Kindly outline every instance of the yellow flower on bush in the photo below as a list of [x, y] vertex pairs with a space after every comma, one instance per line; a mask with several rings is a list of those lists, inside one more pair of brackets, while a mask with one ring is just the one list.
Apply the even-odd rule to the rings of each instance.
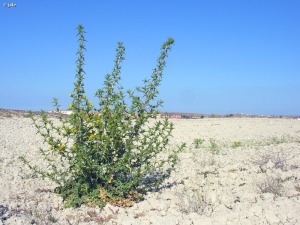
[[65, 147], [66, 146], [62, 143], [58, 149], [60, 151], [64, 149]]
[[70, 109], [72, 109], [74, 105], [72, 102], [69, 106]]
[[92, 136], [89, 136], [88, 140], [90, 141], [94, 138]]
[[130, 171], [131, 173], [132, 170], [130, 166], [128, 165], [130, 164], [126, 164], [126, 166]]
[[113, 178], [113, 173], [108, 181], [109, 184], [112, 182]]
[[84, 99], [86, 99], [86, 96], [84, 95], [81, 97]]
[[92, 101], [89, 101], [88, 104], [90, 106], [92, 106]]
[[74, 127], [73, 132], [75, 135], [77, 131]]

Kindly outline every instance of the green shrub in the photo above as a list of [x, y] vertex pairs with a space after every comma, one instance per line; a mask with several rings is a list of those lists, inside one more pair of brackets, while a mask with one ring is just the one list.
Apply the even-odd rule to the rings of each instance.
[[[55, 126], [52, 120], [48, 118], [45, 112], [41, 111], [41, 120], [31, 114], [34, 125], [44, 140], [49, 145], [49, 149], [40, 149], [41, 154], [48, 163], [49, 170], [45, 171], [31, 164], [24, 156], [20, 159], [33, 170], [44, 178], [49, 178], [57, 184], [56, 192], [62, 195], [66, 207], [77, 207], [82, 204], [103, 206], [108, 202], [114, 205], [123, 206], [131, 206], [134, 201], [141, 200], [144, 194], [151, 189], [161, 187], [165, 179], [169, 177], [171, 172], [175, 170], [175, 166], [178, 161], [178, 153], [183, 150], [185, 144], [178, 146], [168, 155], [160, 154], [168, 147], [173, 125], [168, 119], [160, 120], [155, 120], [158, 113], [158, 108], [162, 106], [162, 101], [157, 101], [158, 87], [161, 82], [168, 52], [174, 42], [173, 38], [168, 39], [162, 46], [157, 66], [154, 70], [151, 79], [145, 79], [143, 87], [138, 87], [133, 91], [129, 90], [125, 93], [119, 84], [120, 78], [121, 63], [124, 59], [125, 50], [122, 43], [118, 43], [115, 65], [111, 74], [106, 75], [103, 89], [99, 89], [95, 95], [99, 100], [99, 109], [94, 108], [93, 103], [86, 98], [84, 86], [84, 62], [85, 40], [83, 27], [79, 24], [78, 29], [79, 48], [78, 53], [76, 81], [73, 92], [69, 96], [73, 99], [69, 107], [73, 114], [66, 118], [60, 117], [61, 126]], [[54, 99], [54, 104], [58, 113], [60, 111], [57, 99]], [[126, 95], [131, 101], [130, 105], [125, 103]]]
[[234, 149], [242, 146], [242, 142], [238, 141], [234, 141], [231, 146], [233, 149], [234, 147]]
[[193, 140], [195, 141], [193, 143], [196, 149], [201, 148], [199, 147], [203, 144], [204, 140], [204, 139], [197, 138]]
[[217, 144], [215, 139], [211, 138], [210, 137], [209, 142], [210, 142], [209, 151], [214, 154], [219, 154], [220, 152], [220, 146]]

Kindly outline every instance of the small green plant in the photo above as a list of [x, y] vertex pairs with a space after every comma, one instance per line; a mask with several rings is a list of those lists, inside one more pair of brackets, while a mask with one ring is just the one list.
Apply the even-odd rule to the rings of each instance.
[[196, 140], [195, 138], [193, 143], [196, 149], [200, 148], [204, 141], [204, 139], [197, 138]]
[[209, 149], [211, 153], [215, 154], [219, 154], [220, 152], [220, 146], [217, 144], [215, 139], [211, 138], [209, 140], [210, 144]]
[[233, 149], [234, 147], [234, 149], [242, 146], [242, 142], [238, 141], [234, 141], [231, 146]]
[[[174, 40], [170, 37], [162, 46], [157, 66], [153, 71], [151, 78], [144, 80], [144, 86], [138, 87], [133, 91], [129, 90], [125, 93], [119, 84], [120, 78], [121, 63], [124, 59], [125, 48], [122, 43], [118, 43], [117, 53], [112, 74], [106, 74], [103, 89], [99, 89], [95, 95], [99, 100], [99, 108], [94, 108], [92, 102], [87, 99], [84, 87], [84, 57], [85, 45], [84, 28], [79, 24], [78, 29], [79, 48], [78, 53], [76, 81], [73, 92], [69, 96], [73, 99], [69, 107], [72, 112], [71, 117], [63, 118], [61, 113], [59, 118], [61, 125], [55, 126], [52, 120], [46, 117], [45, 112], [41, 111], [41, 120], [32, 114], [30, 115], [38, 132], [49, 145], [49, 149], [40, 149], [41, 154], [47, 162], [49, 170], [45, 171], [27, 161], [24, 156], [20, 159], [33, 170], [44, 178], [49, 178], [58, 185], [55, 191], [63, 197], [66, 207], [77, 207], [83, 204], [104, 206], [108, 202], [114, 205], [123, 206], [131, 206], [133, 202], [141, 199], [148, 190], [159, 187], [175, 168], [178, 161], [178, 153], [183, 150], [185, 144], [178, 146], [166, 157], [162, 154], [168, 147], [173, 125], [168, 119], [160, 120], [155, 119], [163, 102], [155, 100], [158, 94], [158, 87], [161, 82], [164, 68], [166, 64], [166, 58]], [[60, 112], [58, 100], [54, 98], [54, 105], [58, 113]], [[128, 97], [131, 101], [131, 105], [124, 103]]]
[[53, 216], [51, 215], [48, 217], [48, 221], [51, 223], [56, 223], [58, 220]]

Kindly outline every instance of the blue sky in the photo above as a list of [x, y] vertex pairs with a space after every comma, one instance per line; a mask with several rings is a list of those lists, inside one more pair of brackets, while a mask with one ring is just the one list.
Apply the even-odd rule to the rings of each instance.
[[52, 1], [23, 0], [8, 1], [17, 4], [15, 8], [7, 8], [2, 5], [7, 1], [0, 0], [1, 45], [0, 52], [0, 108], [35, 110], [52, 110], [53, 97], [57, 97], [63, 109], [67, 108], [71, 100], [68, 94], [72, 92], [75, 79], [77, 42], [76, 27], [81, 23], [86, 29], [86, 74], [85, 85], [88, 98], [95, 102], [94, 94], [102, 85], [105, 75], [112, 71], [117, 42], [122, 41], [127, 50], [122, 68], [122, 84], [126, 89], [141, 85], [144, 78], [150, 77], [160, 51], [161, 44], [169, 37], [175, 38], [175, 43], [169, 55], [160, 90], [160, 98], [165, 102], [162, 111], [227, 114], [234, 113], [280, 115], [300, 115], [300, 0], [245, 0], [241, 1], [233, 0], [129, 0]]

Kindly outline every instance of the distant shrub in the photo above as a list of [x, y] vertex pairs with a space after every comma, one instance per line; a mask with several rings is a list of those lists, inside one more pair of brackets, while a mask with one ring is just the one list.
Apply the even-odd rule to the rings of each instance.
[[196, 140], [195, 138], [193, 143], [196, 149], [201, 148], [199, 147], [203, 144], [204, 140], [204, 139], [197, 138]]
[[261, 193], [270, 193], [274, 194], [275, 197], [282, 196], [284, 192], [283, 185], [283, 180], [279, 177], [273, 178], [275, 177], [269, 176], [267, 176], [264, 180], [258, 183], [257, 182], [257, 187], [258, 187]]
[[283, 170], [281, 171], [286, 171], [288, 170], [288, 166], [287, 157], [285, 153], [282, 150], [278, 152], [273, 151], [269, 152], [265, 152], [257, 155], [252, 161], [254, 164], [259, 166], [261, 170], [261, 171], [265, 171], [263, 168], [267, 163], [272, 162], [274, 166], [274, 168], [279, 169]]
[[233, 148], [237, 148], [242, 146], [242, 142], [238, 141], [234, 141], [231, 146]]
[[214, 154], [219, 154], [221, 149], [219, 148], [221, 147], [217, 144], [215, 139], [214, 138], [210, 138], [209, 141], [210, 142], [209, 151]]
[[[159, 187], [175, 168], [178, 159], [177, 154], [184, 149], [184, 144], [172, 150], [168, 157], [162, 157], [161, 153], [168, 147], [173, 125], [168, 119], [160, 120], [154, 120], [163, 101], [155, 101], [158, 94], [158, 87], [161, 82], [164, 68], [166, 64], [165, 59], [174, 41], [171, 37], [163, 44], [157, 66], [154, 70], [151, 79], [144, 80], [144, 86], [137, 87], [135, 91], [128, 90], [127, 95], [131, 101], [131, 105], [125, 104], [125, 94], [122, 86], [119, 85], [120, 78], [121, 63], [124, 59], [125, 48], [122, 43], [118, 43], [117, 53], [112, 74], [106, 75], [103, 89], [99, 89], [96, 94], [99, 100], [99, 109], [94, 108], [92, 102], [86, 98], [84, 86], [84, 62], [85, 40], [83, 27], [79, 24], [78, 29], [79, 44], [76, 79], [73, 92], [70, 96], [73, 100], [68, 108], [74, 112], [67, 118], [60, 117], [61, 126], [55, 126], [52, 120], [48, 119], [45, 113], [41, 111], [41, 121], [31, 114], [33, 122], [39, 133], [49, 145], [49, 149], [41, 149], [41, 153], [48, 164], [49, 171], [45, 171], [29, 163], [25, 157], [21, 157], [22, 161], [32, 169], [43, 177], [49, 178], [59, 186], [54, 190], [63, 196], [66, 207], [77, 207], [82, 204], [103, 206], [108, 202], [114, 205], [125, 206], [131, 206], [134, 201], [138, 201], [150, 189]], [[58, 113], [59, 109], [58, 101], [54, 98], [54, 104]], [[57, 166], [57, 158], [61, 164]]]

